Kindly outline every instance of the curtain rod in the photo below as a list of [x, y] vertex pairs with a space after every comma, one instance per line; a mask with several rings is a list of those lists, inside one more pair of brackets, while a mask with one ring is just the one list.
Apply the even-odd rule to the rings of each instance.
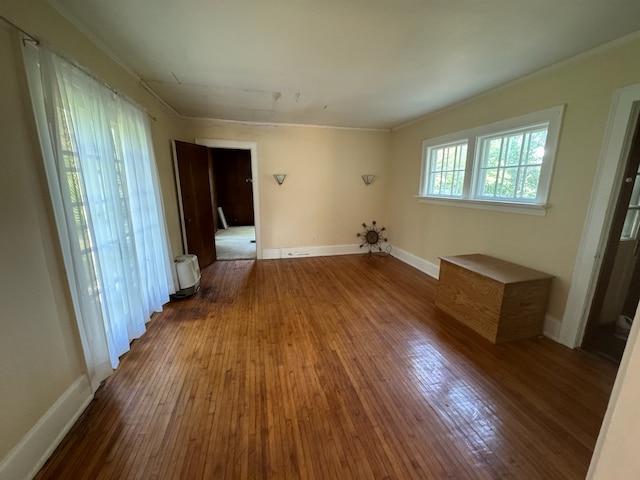
[[33, 42], [37, 45], [41, 44], [38, 38], [31, 34], [26, 31], [5, 17], [1, 15], [0, 16], [0, 20], [1, 20], [7, 24], [14, 28], [23, 34], [29, 41]]
[[[151, 118], [153, 121], [157, 121], [157, 118], [150, 114], [146, 109], [142, 107], [136, 102], [112, 87], [102, 80], [94, 75], [94, 74], [82, 66], [60, 54], [56, 52], [54, 53], [81, 70], [86, 74], [103, 85], [117, 95], [123, 98], [145, 112], [147, 116]], [[1, 20], [12, 27], [17, 30], [26, 37], [22, 40], [31, 42], [36, 46], [41, 45], [41, 41], [36, 37], [23, 29], [0, 14], [0, 20]], [[144, 82], [140, 81], [140, 82], [144, 88], [145, 86]]]
[[[85, 68], [57, 53], [55, 54], [59, 56], [81, 70], [95, 80], [103, 85], [117, 95], [123, 98], [137, 107], [147, 114], [155, 123], [159, 120], [149, 113], [146, 109], [142, 107], [125, 95], [123, 95], [118, 91], [105, 82], [94, 75]], [[40, 45], [40, 40], [5, 17], [0, 14], [0, 20], [13, 27], [25, 36], [23, 40], [31, 42], [36, 46]], [[140, 81], [141, 85], [150, 91], [151, 91], [141, 79]]]

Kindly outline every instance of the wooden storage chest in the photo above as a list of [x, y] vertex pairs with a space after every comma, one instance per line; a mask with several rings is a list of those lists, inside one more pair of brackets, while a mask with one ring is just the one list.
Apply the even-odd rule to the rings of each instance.
[[548, 300], [550, 284], [553, 277], [551, 275], [485, 255], [474, 254], [457, 256], [442, 257], [435, 306], [441, 310], [468, 326], [493, 343], [498, 343], [540, 335], [542, 331]]

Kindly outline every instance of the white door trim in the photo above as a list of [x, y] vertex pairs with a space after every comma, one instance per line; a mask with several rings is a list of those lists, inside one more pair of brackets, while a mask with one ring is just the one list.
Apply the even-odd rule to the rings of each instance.
[[261, 222], [260, 206], [259, 183], [257, 149], [257, 142], [231, 140], [211, 139], [196, 139], [194, 143], [213, 148], [222, 148], [248, 150], [250, 151], [251, 160], [253, 199], [256, 248], [256, 259], [263, 259], [261, 245], [261, 230], [260, 226]]
[[[172, 147], [173, 163], [179, 210], [182, 244], [182, 253], [184, 254], [188, 253], [188, 246], [186, 232], [186, 226], [184, 216], [184, 210], [183, 201], [178, 163], [176, 140], [171, 140]], [[175, 284], [177, 284], [174, 279]]]
[[579, 346], [582, 340], [601, 264], [602, 257], [611, 223], [620, 185], [630, 146], [630, 142], [635, 126], [640, 105], [640, 83], [617, 90], [614, 94], [599, 161], [584, 228], [577, 256], [559, 338], [559, 342], [571, 348]]

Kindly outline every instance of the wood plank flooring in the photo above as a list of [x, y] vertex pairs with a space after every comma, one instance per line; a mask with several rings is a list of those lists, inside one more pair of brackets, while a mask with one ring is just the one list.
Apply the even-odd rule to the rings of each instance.
[[312, 479], [579, 479], [585, 476], [615, 376], [614, 365], [539, 337], [495, 346], [433, 307], [436, 281], [389, 256], [357, 255], [282, 260], [217, 262], [204, 270], [201, 291], [190, 299], [172, 302], [149, 323], [147, 333], [133, 344], [130, 351], [36, 478], [42, 479]]

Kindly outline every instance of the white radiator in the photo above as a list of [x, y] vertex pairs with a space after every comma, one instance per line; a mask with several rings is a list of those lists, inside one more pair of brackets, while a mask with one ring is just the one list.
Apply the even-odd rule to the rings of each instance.
[[190, 296], [196, 293], [199, 288], [201, 275], [197, 256], [192, 254], [177, 256], [174, 260], [178, 281], [179, 290], [175, 293], [174, 297], [181, 298]]

